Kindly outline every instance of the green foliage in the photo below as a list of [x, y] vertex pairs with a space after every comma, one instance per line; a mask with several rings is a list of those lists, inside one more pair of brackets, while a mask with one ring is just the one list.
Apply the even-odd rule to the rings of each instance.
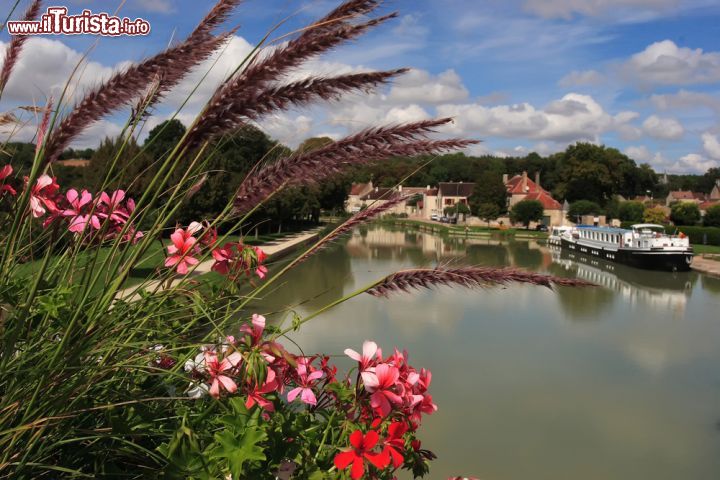
[[667, 222], [667, 216], [664, 209], [660, 206], [655, 206], [651, 207], [647, 207], [644, 211], [643, 216], [643, 221], [647, 223], [659, 224], [663, 224]]
[[570, 204], [567, 215], [568, 220], [573, 222], [577, 222], [578, 218], [582, 216], [589, 215], [601, 215], [603, 211], [601, 207], [596, 203], [592, 201], [586, 200], [579, 200]]
[[506, 211], [507, 207], [507, 200], [508, 196], [506, 187], [503, 182], [501, 175], [492, 171], [486, 171], [479, 176], [475, 181], [476, 185], [472, 195], [469, 200], [472, 211], [478, 212], [481, 204], [492, 204], [497, 206], [500, 214]]
[[619, 205], [618, 212], [619, 219], [622, 221], [626, 221], [638, 223], [642, 222], [645, 210], [645, 206], [640, 202], [630, 201], [628, 202], [624, 202]]
[[709, 227], [720, 227], [720, 204], [711, 206], [707, 209], [703, 221], [704, 226]]
[[670, 220], [677, 225], [690, 226], [695, 225], [700, 222], [701, 216], [700, 211], [698, 207], [695, 203], [687, 202], [679, 202], [671, 206]]
[[519, 202], [512, 207], [510, 211], [510, 218], [513, 223], [521, 223], [527, 228], [531, 222], [542, 220], [544, 211], [543, 205], [539, 201], [533, 200], [526, 200]]
[[497, 204], [493, 203], [481, 203], [475, 210], [476, 216], [485, 221], [489, 223], [491, 220], [495, 220], [501, 215], [501, 211]]
[[635, 162], [616, 149], [585, 143], [578, 143], [567, 148], [565, 152], [554, 155], [558, 166], [558, 182], [553, 191], [557, 197], [566, 199], [571, 202], [579, 200], [587, 200], [602, 204], [606, 203], [613, 195], [619, 194], [627, 196], [643, 192], [645, 188], [652, 188], [653, 183], [650, 169], [640, 169], [636, 166]]

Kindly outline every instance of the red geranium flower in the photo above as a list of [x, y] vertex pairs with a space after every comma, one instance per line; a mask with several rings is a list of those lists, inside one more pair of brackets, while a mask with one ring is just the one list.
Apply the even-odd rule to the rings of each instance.
[[334, 459], [334, 464], [339, 470], [343, 470], [352, 464], [351, 473], [352, 480], [358, 480], [365, 474], [365, 460], [369, 461], [372, 465], [383, 471], [390, 463], [390, 459], [386, 453], [373, 453], [372, 450], [376, 445], [379, 439], [378, 433], [373, 430], [368, 431], [364, 437], [361, 430], [356, 430], [350, 436], [350, 442], [353, 448], [351, 450], [338, 453]]

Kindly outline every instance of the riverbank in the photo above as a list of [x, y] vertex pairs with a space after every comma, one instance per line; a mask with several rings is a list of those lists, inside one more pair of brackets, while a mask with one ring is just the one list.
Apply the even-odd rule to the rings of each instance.
[[[275, 261], [303, 247], [311, 244], [317, 240], [325, 228], [324, 225], [311, 229], [285, 236], [280, 239], [273, 241], [256, 245], [260, 247], [266, 255], [268, 261]], [[133, 301], [139, 298], [141, 290], [152, 291], [163, 288], [158, 280], [137, 285], [132, 286], [118, 292], [116, 298], [128, 301]], [[211, 259], [199, 264], [190, 274], [191, 277], [197, 277], [210, 273], [213, 265], [215, 261]], [[181, 279], [175, 279], [172, 284], [178, 283]]]
[[710, 256], [706, 257], [703, 255], [696, 255], [693, 260], [691, 267], [695, 271], [709, 275], [720, 277], [720, 257]]
[[546, 239], [549, 235], [545, 232], [512, 228], [504, 229], [500, 229], [485, 227], [457, 225], [451, 225], [427, 220], [415, 219], [386, 218], [380, 221], [386, 225], [409, 227], [434, 233], [442, 233], [451, 235], [477, 237], [504, 236], [509, 236], [520, 239], [524, 238], [529, 239]]

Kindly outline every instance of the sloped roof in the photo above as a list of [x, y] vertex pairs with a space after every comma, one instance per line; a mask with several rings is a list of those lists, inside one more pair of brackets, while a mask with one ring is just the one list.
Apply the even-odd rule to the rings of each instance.
[[706, 201], [698, 205], [699, 210], [706, 210], [711, 207], [713, 206], [720, 205], [720, 201]]
[[669, 193], [672, 197], [678, 200], [705, 200], [706, 196], [705, 194], [696, 192], [688, 191], [673, 191]]
[[526, 194], [525, 200], [535, 200], [540, 202], [545, 210], [562, 210], [562, 206], [557, 200], [553, 199], [549, 192], [544, 191]]
[[362, 197], [361, 196], [361, 200], [388, 200], [394, 198], [398, 196], [398, 192], [391, 188], [377, 188]]
[[527, 178], [527, 190], [523, 189], [523, 175], [516, 175], [507, 181], [506, 186], [508, 193], [513, 194], [537, 193], [542, 192], [549, 193], [539, 186], [539, 185], [529, 178]]
[[446, 197], [467, 197], [471, 196], [475, 187], [475, 183], [467, 183], [461, 182], [457, 183], [453, 182], [439, 182], [439, 192], [441, 196]]
[[360, 195], [370, 187], [370, 183], [353, 183], [351, 187], [350, 194], [351, 195]]

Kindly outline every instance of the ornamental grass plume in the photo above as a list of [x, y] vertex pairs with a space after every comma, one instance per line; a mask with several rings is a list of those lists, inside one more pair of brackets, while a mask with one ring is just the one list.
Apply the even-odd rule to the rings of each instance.
[[581, 280], [544, 275], [512, 268], [478, 267], [460, 267], [454, 268], [439, 267], [431, 269], [409, 269], [391, 274], [367, 290], [366, 293], [378, 297], [387, 297], [394, 293], [407, 293], [412, 290], [429, 289], [438, 286], [458, 286], [466, 288], [482, 288], [499, 285], [503, 286], [512, 283], [524, 283], [552, 288], [552, 285], [574, 287], [593, 286], [593, 284]]
[[[159, 75], [160, 81], [154, 96], [158, 98], [175, 86], [196, 66], [208, 58], [229, 40], [231, 33], [214, 36], [209, 35], [207, 18], [185, 41], [141, 62], [115, 74], [109, 79], [88, 93], [62, 121], [49, 137], [46, 146], [46, 162], [52, 162], [69, 146], [72, 141], [93, 123], [119, 109], [130, 105], [141, 96]], [[220, 0], [224, 8], [218, 10], [212, 18], [224, 19], [227, 11], [239, 3]]]
[[[21, 35], [17, 35], [12, 37], [9, 45], [6, 51], [3, 66], [0, 72], [0, 98], [7, 85], [7, 83], [18, 60], [23, 47], [29, 38], [29, 36]], [[37, 19], [42, 4], [42, 0], [34, 0], [27, 10], [22, 21], [33, 21]]]
[[424, 138], [437, 127], [449, 123], [451, 119], [445, 118], [401, 125], [370, 128], [311, 152], [294, 154], [265, 166], [245, 179], [238, 189], [235, 204], [236, 211], [244, 213], [285, 185], [314, 183], [340, 172], [350, 165], [360, 165], [378, 161], [395, 156], [409, 156], [428, 155], [458, 150], [477, 143], [473, 140], [457, 139], [431, 141]]
[[[258, 97], [270, 98], [265, 92], [272, 82], [276, 82], [311, 59], [361, 35], [397, 15], [392, 14], [355, 25], [339, 20], [335, 28], [322, 28], [324, 33], [313, 34], [313, 26], [309, 27], [303, 34], [284, 45], [277, 47], [265, 57], [255, 56], [247, 67], [226, 81], [214, 94], [188, 134], [187, 142], [189, 146], [193, 147], [241, 127], [253, 110], [262, 109], [257, 102]], [[359, 11], [350, 17], [359, 15]]]

